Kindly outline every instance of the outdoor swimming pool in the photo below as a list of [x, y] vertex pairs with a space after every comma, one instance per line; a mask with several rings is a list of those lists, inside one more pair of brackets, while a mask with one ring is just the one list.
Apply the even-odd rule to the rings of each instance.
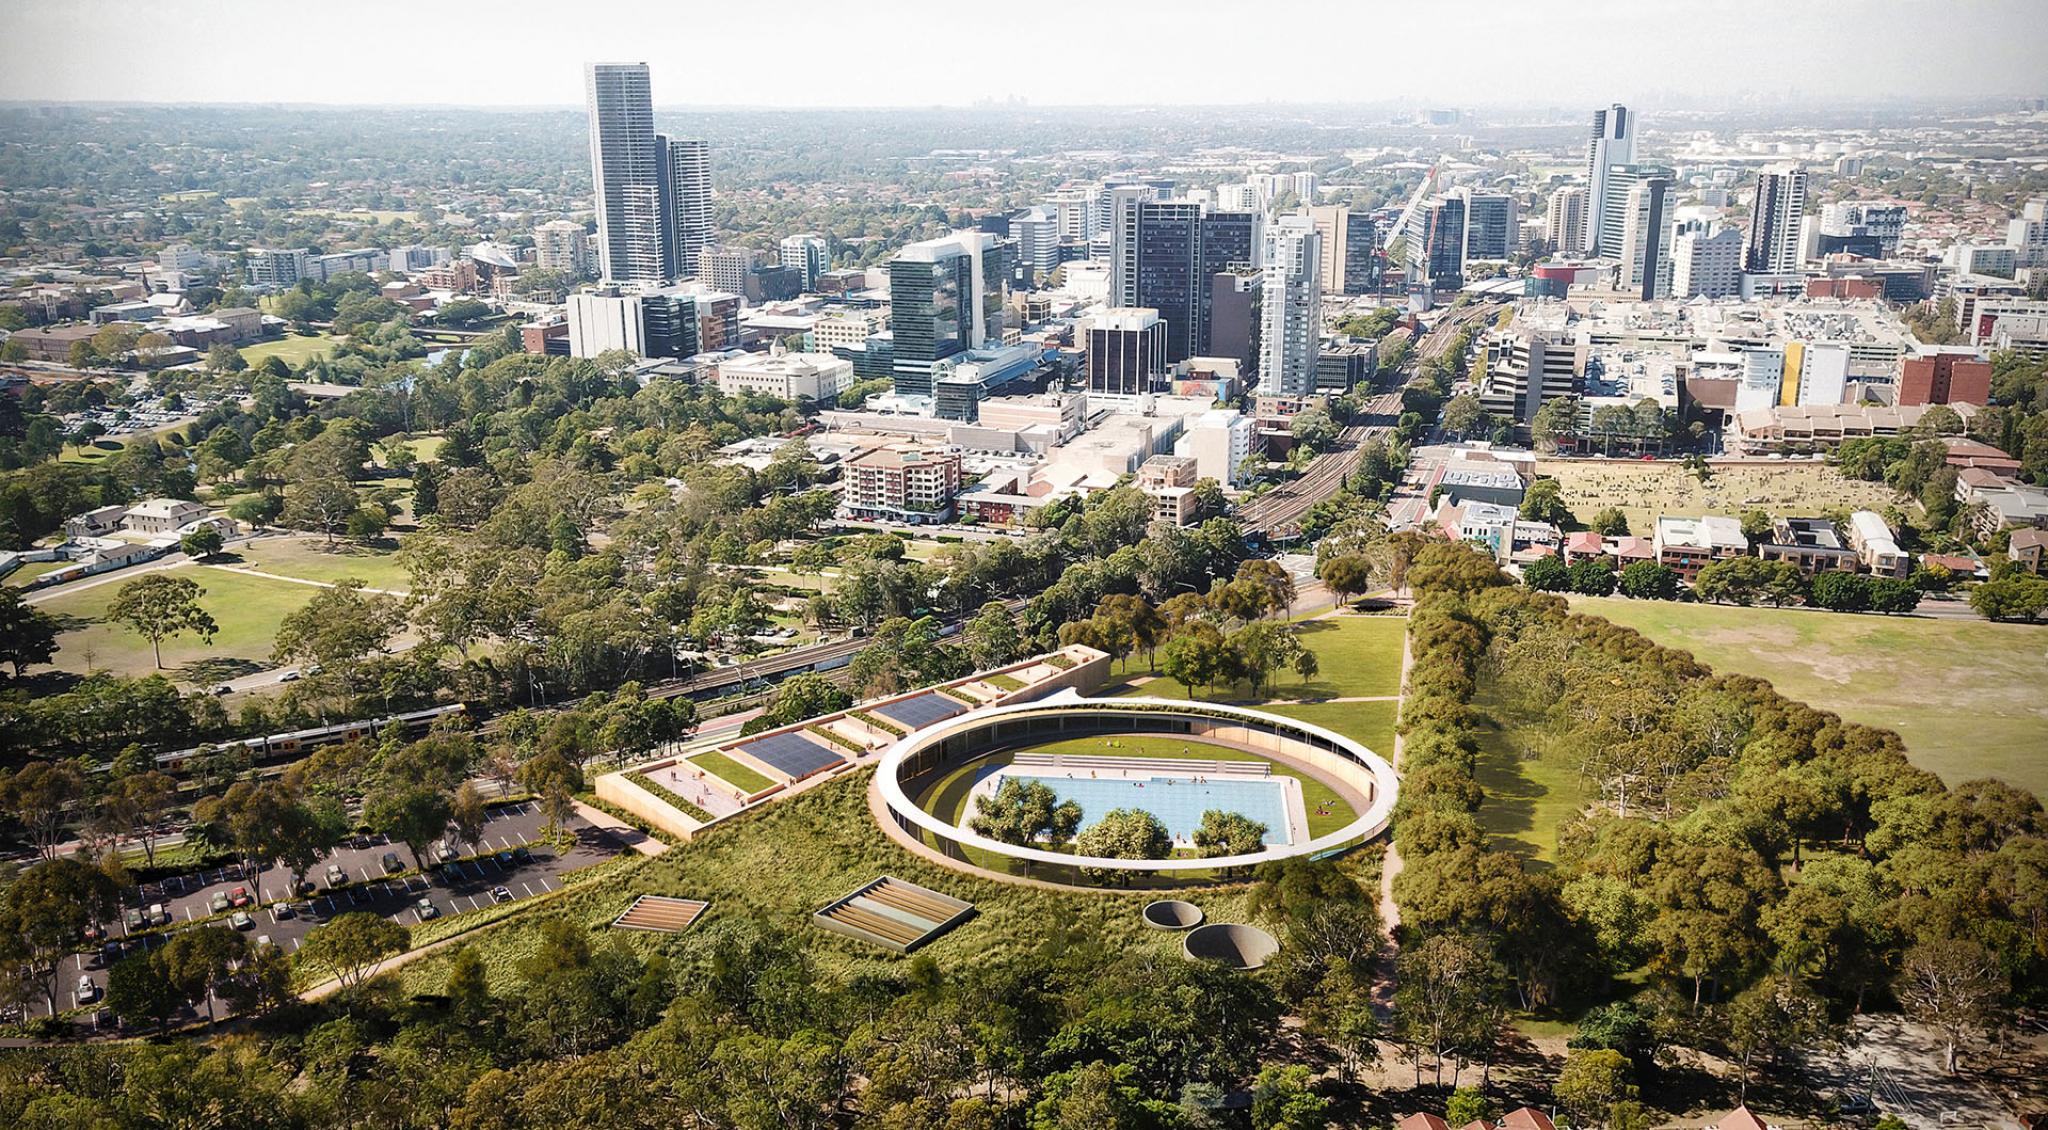
[[1241, 779], [1211, 779], [1199, 784], [1187, 777], [1154, 777], [1142, 779], [1076, 778], [1003, 771], [995, 786], [1005, 779], [1042, 782], [1054, 790], [1062, 800], [1073, 800], [1083, 809], [1082, 830], [1092, 825], [1104, 814], [1118, 808], [1146, 810], [1159, 819], [1176, 841], [1191, 841], [1205, 811], [1212, 809], [1236, 812], [1267, 826], [1263, 842], [1268, 846], [1289, 845], [1285, 778]]

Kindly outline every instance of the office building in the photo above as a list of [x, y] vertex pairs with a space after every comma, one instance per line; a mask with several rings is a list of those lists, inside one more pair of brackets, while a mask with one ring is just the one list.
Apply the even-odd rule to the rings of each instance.
[[1957, 351], [1928, 346], [1919, 355], [1907, 358], [1902, 364], [1896, 404], [1901, 407], [1923, 405], [1964, 403], [1982, 405], [1988, 404], [1992, 366], [1971, 350]]
[[1377, 343], [1361, 339], [1337, 337], [1324, 340], [1319, 347], [1316, 367], [1315, 392], [1333, 396], [1341, 396], [1369, 379], [1376, 370]]
[[712, 243], [712, 196], [708, 148], [702, 140], [676, 138], [669, 135], [655, 135], [660, 179], [664, 194], [661, 211], [669, 277], [676, 278], [689, 277], [703, 249]]
[[1514, 198], [1506, 194], [1480, 191], [1461, 186], [1452, 192], [1463, 200], [1465, 225], [1463, 253], [1466, 261], [1505, 261], [1519, 244], [1519, 223]]
[[1549, 201], [1546, 232], [1549, 244], [1554, 252], [1564, 255], [1576, 255], [1582, 252], [1586, 245], [1587, 201], [1588, 188], [1574, 185], [1558, 188]]
[[718, 366], [718, 387], [729, 395], [762, 395], [790, 401], [821, 402], [835, 397], [854, 382], [853, 365], [829, 354], [772, 350], [767, 354], [751, 354], [721, 361]]
[[1706, 297], [1711, 298], [1733, 297], [1740, 294], [1744, 241], [1741, 229], [1723, 223], [1688, 220], [1675, 226], [1671, 249], [1671, 296], [1678, 298]]
[[1756, 274], [1796, 274], [1802, 264], [1800, 241], [1806, 201], [1806, 171], [1797, 165], [1774, 164], [1760, 170], [1753, 200], [1744, 265], [1745, 272]]
[[1311, 393], [1315, 388], [1318, 347], [1321, 335], [1321, 239], [1310, 217], [1292, 214], [1278, 220], [1267, 232], [1261, 300], [1261, 389], [1290, 396]]
[[1236, 361], [1239, 374], [1249, 379], [1256, 377], [1259, 351], [1261, 270], [1247, 267], [1217, 273], [1210, 281], [1209, 310], [1202, 356]]
[[282, 288], [295, 285], [307, 272], [310, 250], [306, 248], [283, 249], [261, 248], [249, 248], [245, 253], [248, 282], [253, 286]]
[[1100, 190], [1099, 199], [1101, 220], [1098, 226], [1098, 236], [1107, 235], [1110, 264], [1109, 299], [1113, 306], [1140, 307], [1138, 273], [1142, 205], [1159, 201], [1158, 191], [1145, 184], [1107, 184]]
[[1947, 266], [1958, 275], [1973, 275], [2009, 279], [2016, 276], [2019, 263], [2018, 248], [2000, 244], [1958, 243], [1951, 247], [1946, 257]]
[[1096, 222], [1097, 214], [1093, 196], [1084, 190], [1067, 190], [1048, 195], [1040, 206], [1051, 218], [1056, 225], [1058, 242], [1086, 244], [1094, 240], [1098, 231]]
[[1227, 487], [1234, 487], [1240, 480], [1239, 469], [1252, 452], [1256, 423], [1254, 418], [1234, 409], [1213, 409], [1190, 421], [1175, 442], [1173, 455], [1194, 460], [1198, 479], [1210, 478]]
[[1828, 202], [1822, 206], [1817, 223], [1816, 257], [1840, 253], [1852, 254], [1872, 259], [1888, 259], [1897, 253], [1908, 210], [1904, 204], [1882, 204], [1850, 201]]
[[[1618, 205], [1623, 197], [1608, 192], [1609, 170], [1617, 165], [1632, 166], [1636, 159], [1637, 124], [1633, 115], [1624, 105], [1614, 104], [1605, 109], [1594, 111], [1585, 167], [1587, 197], [1584, 243], [1572, 249], [1600, 255], [1599, 241], [1606, 224], [1606, 211], [1610, 201]], [[1619, 223], [1615, 227], [1618, 239]]]
[[1321, 286], [1325, 294], [1356, 294], [1367, 293], [1378, 288], [1377, 230], [1371, 215], [1365, 212], [1353, 211], [1346, 205], [1313, 206], [1309, 211], [1322, 242]]
[[637, 356], [648, 356], [644, 334], [641, 295], [617, 286], [605, 286], [594, 291], [571, 294], [566, 302], [570, 356], [589, 358], [610, 350], [624, 350]]
[[1548, 329], [1533, 327], [1512, 327], [1494, 334], [1487, 344], [1487, 364], [1480, 396], [1482, 406], [1493, 415], [1527, 425], [1545, 401], [1577, 393], [1583, 364], [1578, 361], [1573, 332], [1567, 329]]
[[901, 446], [872, 451], [843, 465], [843, 509], [854, 518], [919, 524], [950, 521], [961, 483], [961, 457], [956, 453], [943, 450]]
[[1016, 214], [1010, 219], [1011, 238], [1016, 242], [1018, 278], [1033, 286], [1039, 276], [1048, 275], [1060, 265], [1060, 220], [1046, 206], [1037, 206]]
[[1199, 353], [1202, 298], [1202, 209], [1198, 203], [1180, 201], [1141, 201], [1125, 210], [1136, 217], [1135, 241], [1124, 245], [1123, 269], [1135, 280], [1135, 300], [1126, 305], [1156, 310], [1165, 327], [1169, 364]]
[[1846, 390], [1849, 364], [1849, 351], [1846, 345], [1792, 341], [1784, 344], [1779, 403], [1781, 407], [1801, 406], [1816, 407], [1841, 405]]
[[759, 263], [759, 254], [750, 248], [705, 247], [700, 251], [694, 270], [694, 277], [715, 288], [727, 292], [744, 294], [748, 275]]
[[1668, 182], [1673, 179], [1672, 171], [1666, 167], [1644, 164], [1627, 163], [1610, 165], [1603, 178], [1603, 198], [1600, 204], [1597, 230], [1590, 235], [1596, 244], [1594, 253], [1604, 258], [1621, 259], [1624, 250], [1625, 230], [1630, 211], [1630, 193], [1639, 181], [1660, 178]]
[[2009, 221], [2005, 244], [2014, 249], [2017, 267], [2027, 268], [2048, 266], [2048, 196], [2034, 196], [2024, 203], [2020, 217]]
[[388, 253], [389, 269], [396, 272], [407, 273], [425, 269], [450, 260], [452, 256], [449, 248], [431, 247], [420, 245], [405, 245], [390, 249]]
[[662, 185], [653, 122], [649, 69], [645, 63], [598, 63], [586, 68], [587, 101], [600, 275], [610, 281], [659, 283], [669, 277], [662, 205], [666, 194]]
[[1169, 366], [1165, 358], [1167, 327], [1156, 311], [1145, 308], [1111, 308], [1091, 316], [1087, 321], [1084, 355], [1085, 386], [1090, 394], [1135, 395], [1156, 391], [1164, 383]]
[[780, 262], [783, 267], [792, 268], [800, 272], [798, 287], [800, 293], [812, 293], [816, 291], [820, 277], [831, 268], [829, 249], [826, 239], [820, 234], [805, 233], [785, 238], [779, 244]]
[[1621, 289], [1635, 292], [1644, 300], [1669, 296], [1672, 285], [1670, 246], [1673, 228], [1668, 216], [1671, 180], [1653, 176], [1639, 180], [1632, 185], [1626, 198], [1620, 253], [1619, 281]]
[[542, 269], [560, 271], [579, 278], [592, 274], [592, 263], [588, 235], [583, 226], [568, 220], [554, 220], [537, 226], [533, 233], [535, 244], [535, 265]]
[[1435, 290], [1457, 290], [1463, 286], [1465, 216], [1464, 199], [1452, 195], [1433, 198], [1425, 202], [1408, 237], [1409, 284], [1421, 284]]
[[934, 376], [947, 360], [987, 341], [991, 302], [999, 309], [1003, 280], [988, 275], [1001, 261], [992, 254], [996, 238], [988, 233], [960, 231], [947, 236], [906, 245], [888, 264], [891, 307], [892, 368], [897, 394], [930, 397], [935, 392]]

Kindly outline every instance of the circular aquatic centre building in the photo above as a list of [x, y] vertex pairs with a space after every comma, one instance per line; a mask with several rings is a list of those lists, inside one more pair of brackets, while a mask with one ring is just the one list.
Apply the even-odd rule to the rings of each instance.
[[[973, 710], [911, 732], [886, 751], [878, 767], [874, 787], [889, 832], [970, 868], [977, 854], [1045, 866], [1056, 873], [1075, 868], [1199, 879], [1223, 868], [1242, 868], [1293, 856], [1325, 854], [1370, 840], [1386, 830], [1398, 788], [1390, 763], [1363, 744], [1311, 723], [1237, 706], [1149, 697], [1085, 699], [1065, 690], [1044, 700]], [[1344, 796], [1356, 819], [1311, 838], [1300, 829], [1268, 835], [1262, 850], [1229, 856], [1140, 859], [1100, 857], [1004, 842], [973, 832], [962, 813], [957, 822], [928, 810], [923, 802], [939, 783], [984, 762], [996, 771], [1027, 770], [1030, 776], [1052, 776], [1100, 793], [1107, 777], [1125, 781], [1141, 771], [1154, 790], [1131, 805], [1159, 813], [1153, 804], [1180, 803], [1197, 795], [1190, 782], [1210, 791], [1223, 779], [1250, 775], [1253, 765], [1154, 758], [1141, 763], [1118, 755], [1121, 739], [1163, 739], [1203, 746], [1220, 746], [1315, 780]], [[1084, 743], [1090, 753], [1053, 756], [1033, 752], [1052, 745], [1071, 750]]]

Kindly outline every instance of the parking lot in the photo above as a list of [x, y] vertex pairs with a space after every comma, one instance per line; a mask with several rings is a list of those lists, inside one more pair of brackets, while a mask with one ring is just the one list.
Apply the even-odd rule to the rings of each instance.
[[[457, 845], [464, 857], [420, 874], [407, 847], [376, 837], [358, 838], [333, 852], [306, 875], [317, 890], [298, 899], [287, 898], [290, 875], [281, 868], [270, 868], [252, 882], [228, 870], [209, 871], [131, 890], [123, 900], [124, 921], [112, 924], [111, 935], [122, 948], [154, 948], [176, 931], [216, 915], [215, 899], [243, 891], [252, 904], [228, 909], [245, 911], [251, 920], [243, 930], [253, 940], [296, 952], [310, 929], [337, 915], [359, 911], [380, 914], [410, 928], [432, 918], [471, 912], [501, 901], [517, 901], [556, 890], [565, 874], [605, 860], [625, 847], [614, 834], [573, 817], [564, 827], [576, 840], [565, 853], [538, 842], [547, 823], [536, 804], [525, 802], [493, 809], [476, 845]], [[67, 957], [58, 970], [59, 1010], [93, 1004], [79, 994], [80, 978], [90, 978], [97, 999], [103, 999], [107, 964], [100, 950]], [[143, 930], [131, 939], [125, 918], [129, 912], [159, 907], [170, 917], [171, 929]], [[328, 866], [341, 867], [348, 878], [343, 886], [329, 887]], [[32, 1020], [49, 1013], [42, 999], [26, 1005], [26, 1018]], [[395, 851], [404, 871], [387, 875], [383, 857]]]

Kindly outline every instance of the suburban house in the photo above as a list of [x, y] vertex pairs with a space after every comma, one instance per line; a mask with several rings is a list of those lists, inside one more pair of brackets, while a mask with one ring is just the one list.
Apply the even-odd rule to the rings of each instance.
[[1658, 518], [1655, 536], [1655, 545], [1658, 561], [1678, 572], [1687, 584], [1693, 583], [1706, 565], [1748, 554], [1749, 546], [1738, 521], [1732, 517], [1708, 515], [1699, 518], [1663, 516]]
[[129, 507], [122, 505], [109, 505], [93, 509], [67, 520], [64, 527], [66, 534], [74, 538], [98, 537], [120, 528], [122, 521], [129, 513]]
[[1405, 1116], [1396, 1123], [1396, 1130], [1556, 1130], [1551, 1118], [1543, 1112], [1531, 1107], [1524, 1106], [1506, 1115], [1497, 1122], [1479, 1119], [1456, 1128], [1451, 1128], [1445, 1119], [1433, 1113], [1419, 1112]]
[[2029, 572], [2038, 575], [2043, 572], [2044, 552], [2048, 552], [2048, 530], [2030, 528], [2015, 531], [2011, 536], [2008, 551], [2009, 558], [2018, 565]]
[[125, 527], [134, 532], [154, 534], [169, 534], [208, 515], [208, 506], [188, 500], [168, 498], [155, 498], [139, 503], [128, 509], [125, 518]]

